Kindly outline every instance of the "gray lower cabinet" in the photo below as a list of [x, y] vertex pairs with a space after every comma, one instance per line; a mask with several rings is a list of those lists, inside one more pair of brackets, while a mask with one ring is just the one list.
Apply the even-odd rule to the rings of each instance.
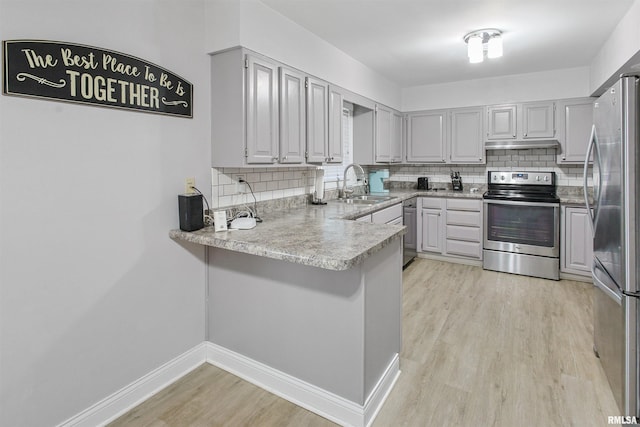
[[443, 254], [444, 232], [444, 199], [438, 198], [419, 197], [418, 202], [419, 216], [417, 219], [417, 251], [425, 253]]
[[593, 114], [594, 98], [579, 98], [575, 99], [561, 100], [557, 102], [558, 139], [561, 146], [557, 154], [557, 163], [562, 164], [583, 164], [586, 156], [593, 120]]
[[562, 222], [563, 226], [563, 230], [561, 234], [561, 272], [569, 273], [587, 276], [591, 276], [593, 237], [591, 227], [589, 223], [590, 219], [587, 209], [580, 207], [565, 207], [563, 206], [561, 210], [563, 218]]
[[432, 254], [449, 256], [453, 258], [466, 258], [476, 260], [482, 259], [482, 201], [478, 199], [444, 198], [422, 197], [418, 199], [417, 236], [417, 251], [426, 254]]
[[482, 259], [482, 201], [474, 199], [465, 199], [451, 198], [446, 200], [446, 209], [445, 254], [469, 258], [478, 259]]

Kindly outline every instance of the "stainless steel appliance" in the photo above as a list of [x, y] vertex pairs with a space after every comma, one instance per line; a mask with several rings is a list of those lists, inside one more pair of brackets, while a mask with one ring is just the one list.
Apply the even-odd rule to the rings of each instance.
[[403, 201], [403, 223], [407, 228], [407, 232], [404, 236], [403, 247], [403, 268], [405, 268], [413, 261], [417, 254], [417, 198], [415, 197]]
[[483, 194], [484, 213], [483, 265], [485, 269], [559, 280], [559, 220], [560, 208], [559, 199], [556, 194], [555, 172], [509, 171], [489, 171], [488, 176], [488, 191]]
[[[594, 124], [584, 170], [586, 204], [592, 214], [592, 223], [594, 234], [592, 275], [595, 286], [594, 299], [594, 350], [599, 357], [621, 412], [628, 416], [640, 416], [638, 397], [638, 306], [640, 267], [637, 257], [640, 253], [638, 249], [640, 185], [638, 172], [640, 139], [638, 135], [638, 76], [622, 78], [594, 103]], [[586, 190], [589, 158], [593, 151], [593, 171], [594, 201], [590, 206]]]

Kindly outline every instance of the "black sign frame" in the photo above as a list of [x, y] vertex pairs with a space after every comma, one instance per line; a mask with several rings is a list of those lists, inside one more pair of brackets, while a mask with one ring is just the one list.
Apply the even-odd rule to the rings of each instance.
[[189, 118], [193, 118], [193, 85], [183, 78], [157, 65], [131, 55], [96, 47], [56, 41], [38, 40], [3, 40], [3, 95], [21, 96], [131, 110]]

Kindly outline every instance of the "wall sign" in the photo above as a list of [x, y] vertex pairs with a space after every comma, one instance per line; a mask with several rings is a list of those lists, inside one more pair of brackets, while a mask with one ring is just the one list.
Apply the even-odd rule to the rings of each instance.
[[81, 103], [186, 117], [192, 118], [192, 84], [179, 76], [154, 64], [132, 56], [95, 47], [52, 41], [28, 40], [3, 40], [4, 73], [3, 80], [3, 94], [34, 97]]

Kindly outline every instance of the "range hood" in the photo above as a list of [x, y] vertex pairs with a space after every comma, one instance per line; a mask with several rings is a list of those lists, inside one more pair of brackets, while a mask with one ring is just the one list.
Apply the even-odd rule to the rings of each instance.
[[510, 149], [525, 149], [548, 148], [559, 148], [560, 146], [558, 140], [552, 139], [547, 140], [514, 140], [492, 141], [485, 141], [485, 150]]

